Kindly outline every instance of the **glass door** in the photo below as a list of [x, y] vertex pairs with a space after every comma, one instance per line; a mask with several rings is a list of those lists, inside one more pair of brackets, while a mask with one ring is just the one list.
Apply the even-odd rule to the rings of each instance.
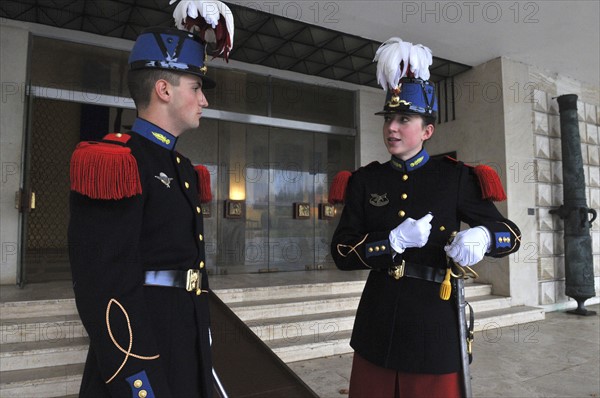
[[268, 127], [230, 122], [219, 122], [219, 156], [218, 209], [217, 264], [220, 272], [231, 273], [244, 273], [268, 271], [269, 257], [268, 216], [269, 202]]
[[314, 159], [314, 188], [313, 193], [317, 216], [315, 223], [314, 240], [314, 269], [330, 269], [335, 267], [330, 251], [331, 240], [337, 226], [342, 208], [342, 205], [332, 206], [328, 202], [329, 187], [334, 177], [339, 171], [346, 170], [350, 171], [354, 170], [355, 152], [354, 137], [325, 134], [315, 134]]
[[270, 181], [269, 198], [270, 207], [269, 216], [269, 245], [271, 257], [269, 263], [269, 271], [287, 271], [312, 269], [314, 262], [314, 241], [316, 213], [314, 198], [314, 173], [310, 173], [313, 162], [314, 133], [276, 128], [270, 128], [269, 162], [271, 166], [270, 171]]
[[178, 140], [178, 149], [195, 163], [204, 164], [210, 172], [213, 199], [210, 204], [203, 205], [207, 262], [210, 271], [221, 274], [309, 270], [334, 267], [329, 251], [330, 239], [340, 217], [330, 212], [327, 217], [320, 217], [320, 207], [327, 203], [328, 187], [334, 175], [342, 169], [351, 170], [354, 164], [354, 137], [325, 134], [225, 121], [202, 120], [199, 131], [186, 133]]

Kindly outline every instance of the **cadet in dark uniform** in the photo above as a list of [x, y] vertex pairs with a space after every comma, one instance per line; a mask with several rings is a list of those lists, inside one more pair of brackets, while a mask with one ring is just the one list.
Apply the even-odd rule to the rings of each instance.
[[100, 142], [84, 142], [79, 144], [72, 157], [71, 170], [71, 215], [69, 229], [69, 245], [75, 295], [78, 311], [90, 338], [90, 346], [80, 391], [80, 397], [211, 397], [213, 389], [208, 306], [208, 282], [205, 264], [204, 235], [200, 196], [200, 184], [206, 190], [206, 180], [202, 181], [190, 161], [174, 149], [179, 136], [187, 130], [198, 128], [202, 111], [208, 104], [202, 89], [214, 87], [215, 82], [205, 76], [205, 42], [198, 36], [178, 29], [156, 28], [144, 31], [138, 38], [130, 55], [128, 81], [131, 95], [136, 104], [138, 116], [128, 134], [109, 134]]
[[[484, 256], [501, 257], [518, 250], [521, 234], [515, 224], [501, 215], [490, 199], [500, 199], [504, 191], [485, 178], [480, 171], [450, 159], [431, 159], [423, 143], [432, 136], [437, 108], [433, 85], [427, 81], [429, 72], [408, 66], [408, 58], [395, 58], [396, 65], [389, 65], [389, 59], [404, 46], [411, 63], [420, 61], [427, 68], [431, 63], [431, 53], [426, 48], [392, 39], [380, 46], [378, 70], [398, 70], [397, 77], [379, 76], [390, 88], [384, 109], [383, 138], [392, 159], [382, 164], [375, 162], [354, 172], [349, 178], [345, 192], [345, 206], [333, 238], [331, 250], [337, 267], [343, 270], [371, 269], [357, 312], [351, 342], [355, 352], [350, 384], [350, 397], [461, 397], [460, 376], [461, 367], [456, 308], [454, 302], [440, 299], [440, 286], [446, 273], [447, 255], [462, 266], [477, 264]], [[448, 241], [453, 231], [459, 231], [461, 221], [472, 227], [459, 233], [449, 246]], [[407, 77], [401, 73], [405, 65]]]

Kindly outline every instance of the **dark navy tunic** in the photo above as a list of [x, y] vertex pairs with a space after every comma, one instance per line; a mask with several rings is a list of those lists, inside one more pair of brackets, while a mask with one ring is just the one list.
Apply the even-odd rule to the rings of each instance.
[[[80, 392], [80, 397], [137, 397], [143, 389], [147, 397], [209, 397], [212, 386], [209, 334], [208, 294], [204, 292], [199, 295], [181, 288], [144, 286], [144, 273], [151, 270], [199, 270], [202, 277], [202, 290], [209, 290], [206, 270], [202, 215], [198, 194], [198, 178], [190, 161], [174, 151], [176, 137], [141, 119], [137, 119], [126, 145], [136, 161], [142, 188], [142, 194], [116, 199], [92, 199], [84, 194], [72, 191], [71, 196], [69, 243], [74, 288], [78, 311], [90, 338], [90, 347]], [[119, 145], [110, 141], [111, 137], [104, 137], [107, 145]]]

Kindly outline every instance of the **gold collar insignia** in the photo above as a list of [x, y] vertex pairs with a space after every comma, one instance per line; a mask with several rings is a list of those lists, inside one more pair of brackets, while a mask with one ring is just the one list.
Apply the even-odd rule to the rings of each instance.
[[152, 132], [152, 135], [158, 140], [163, 143], [167, 145], [169, 145], [171, 141], [167, 137], [162, 134], [156, 132]]

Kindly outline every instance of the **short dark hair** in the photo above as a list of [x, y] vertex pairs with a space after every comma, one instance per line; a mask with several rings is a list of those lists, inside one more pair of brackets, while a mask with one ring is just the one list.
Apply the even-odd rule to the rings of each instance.
[[436, 123], [436, 117], [428, 115], [427, 116], [423, 115], [420, 115], [422, 119], [423, 127], [424, 129], [427, 125], [432, 124], [434, 127]]
[[137, 108], [142, 109], [146, 108], [150, 103], [151, 93], [154, 87], [154, 84], [159, 80], [165, 80], [175, 86], [179, 85], [181, 73], [160, 69], [140, 69], [138, 70], [129, 70], [127, 76], [127, 82], [130, 95], [135, 103]]

